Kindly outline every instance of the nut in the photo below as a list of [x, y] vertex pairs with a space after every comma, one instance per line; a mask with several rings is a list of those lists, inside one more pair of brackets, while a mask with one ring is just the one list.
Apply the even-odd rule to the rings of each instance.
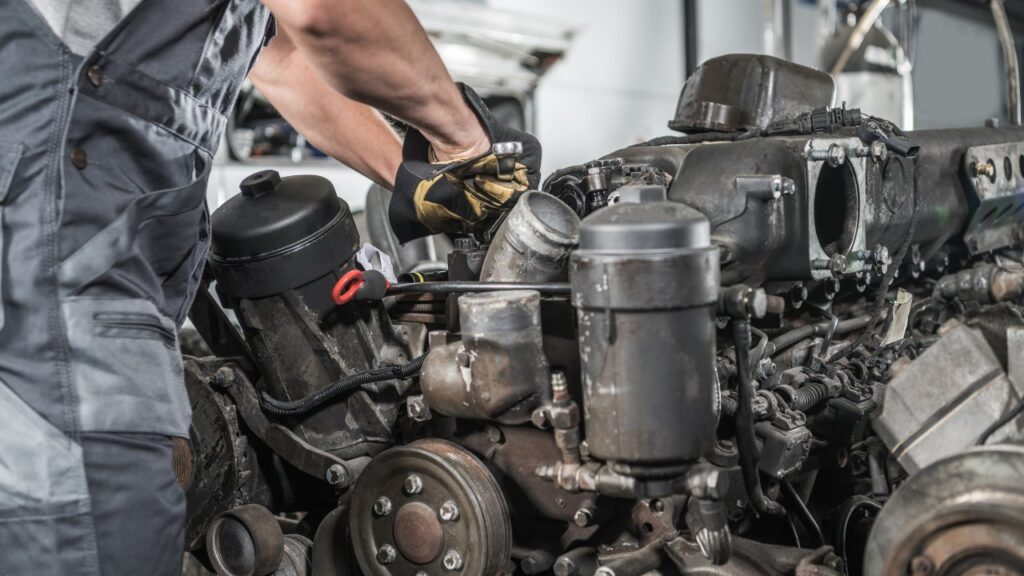
[[421, 493], [423, 489], [423, 483], [421, 478], [415, 474], [411, 474], [405, 479], [403, 487], [404, 491], [407, 495], [415, 495]]
[[394, 562], [397, 556], [397, 551], [391, 544], [384, 544], [377, 550], [376, 559], [378, 563], [386, 565]]
[[449, 522], [457, 520], [460, 514], [457, 506], [454, 501], [448, 500], [441, 505], [438, 512], [439, 517], [444, 521]]
[[393, 508], [392, 502], [385, 496], [381, 496], [373, 503], [373, 511], [376, 516], [382, 517], [389, 515]]
[[593, 522], [593, 512], [590, 508], [584, 507], [577, 510], [574, 515], [574, 523], [580, 527], [587, 527]]
[[346, 468], [340, 464], [332, 464], [327, 470], [325, 474], [325, 480], [332, 486], [340, 486], [346, 483], [348, 479], [348, 472]]
[[843, 165], [846, 161], [847, 157], [847, 153], [845, 148], [838, 144], [834, 143], [829, 146], [828, 150], [827, 161], [830, 166], [835, 167]]
[[443, 558], [442, 563], [445, 569], [449, 571], [460, 571], [463, 567], [463, 559], [460, 553], [455, 550], [448, 550]]
[[407, 414], [409, 418], [415, 421], [420, 422], [428, 420], [431, 418], [431, 413], [421, 394], [416, 396], [410, 396], [407, 400]]

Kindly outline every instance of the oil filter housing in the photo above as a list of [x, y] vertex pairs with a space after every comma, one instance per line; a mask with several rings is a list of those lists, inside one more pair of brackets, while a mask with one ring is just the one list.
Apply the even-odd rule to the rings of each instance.
[[[274, 170], [255, 173], [241, 183], [241, 194], [230, 199], [211, 216], [212, 242], [211, 266], [223, 301], [236, 312], [261, 374], [257, 387], [276, 398], [289, 401], [304, 398], [344, 376], [387, 365], [403, 364], [410, 359], [407, 343], [390, 322], [380, 303], [356, 301], [337, 307], [330, 296], [333, 285], [346, 272], [353, 269], [360, 240], [351, 212], [327, 179], [316, 176], [292, 176], [283, 178]], [[373, 454], [391, 445], [391, 432], [397, 412], [397, 392], [404, 392], [408, 381], [388, 381], [374, 384], [314, 411], [288, 419], [289, 427], [312, 445], [346, 459]]]
[[715, 314], [719, 283], [719, 255], [711, 245], [708, 219], [690, 207], [669, 201], [641, 204], [618, 204], [595, 213], [582, 222], [579, 249], [572, 254], [570, 265], [572, 300], [577, 309], [586, 431], [591, 455], [614, 463], [618, 471], [636, 476], [657, 475], [666, 468], [698, 459], [715, 440], [718, 412], [718, 392], [715, 371]]

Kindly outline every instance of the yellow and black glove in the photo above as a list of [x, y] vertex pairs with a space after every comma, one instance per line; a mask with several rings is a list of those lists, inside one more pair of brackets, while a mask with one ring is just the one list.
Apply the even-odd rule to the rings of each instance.
[[538, 186], [541, 157], [541, 147], [537, 139], [528, 133], [510, 128], [497, 120], [474, 91], [463, 84], [458, 84], [466, 102], [477, 117], [493, 144], [490, 152], [476, 157], [447, 163], [436, 163], [428, 141], [420, 132], [412, 128], [407, 132], [403, 148], [403, 161], [397, 175], [389, 212], [392, 228], [401, 243], [436, 233], [470, 234], [485, 229], [499, 216], [510, 209], [521, 194]]

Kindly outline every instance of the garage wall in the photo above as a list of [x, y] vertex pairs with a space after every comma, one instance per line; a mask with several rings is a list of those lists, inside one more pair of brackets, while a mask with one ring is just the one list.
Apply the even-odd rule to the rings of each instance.
[[[915, 129], [980, 126], [993, 116], [1006, 122], [1005, 80], [1003, 76], [1001, 51], [995, 29], [985, 10], [975, 19], [966, 18], [935, 8], [918, 6], [917, 54], [914, 72]], [[698, 62], [723, 54], [742, 52], [763, 53], [763, 0], [698, 0]], [[792, 0], [793, 60], [805, 65], [816, 66], [816, 3], [800, 0]], [[1024, 38], [1018, 37], [1018, 47], [1024, 46]]]
[[527, 13], [537, 13], [575, 27], [578, 32], [567, 56], [553, 68], [541, 82], [536, 95], [536, 132], [544, 147], [543, 171], [547, 173], [557, 168], [590, 160], [629, 144], [670, 132], [665, 125], [674, 113], [676, 101], [684, 79], [682, 24], [682, 3], [674, 0], [518, 0], [513, 3], [501, 0], [489, 0], [491, 5]]

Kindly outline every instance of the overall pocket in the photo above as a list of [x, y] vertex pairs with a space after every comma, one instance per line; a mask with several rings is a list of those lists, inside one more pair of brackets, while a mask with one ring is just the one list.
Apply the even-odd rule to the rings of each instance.
[[71, 352], [71, 377], [78, 403], [80, 429], [84, 432], [122, 432], [155, 433], [170, 436], [189, 437], [190, 407], [184, 384], [181, 358], [176, 336], [177, 328], [172, 320], [159, 312], [153, 303], [144, 299], [116, 299], [78, 297], [65, 299], [62, 304]]
[[14, 175], [21, 157], [24, 152], [24, 146], [20, 144], [9, 144], [0, 142], [0, 330], [2, 330], [5, 323], [5, 318], [3, 300], [4, 291], [3, 286], [6, 280], [6, 251], [5, 238], [6, 234], [3, 219], [3, 212]]

